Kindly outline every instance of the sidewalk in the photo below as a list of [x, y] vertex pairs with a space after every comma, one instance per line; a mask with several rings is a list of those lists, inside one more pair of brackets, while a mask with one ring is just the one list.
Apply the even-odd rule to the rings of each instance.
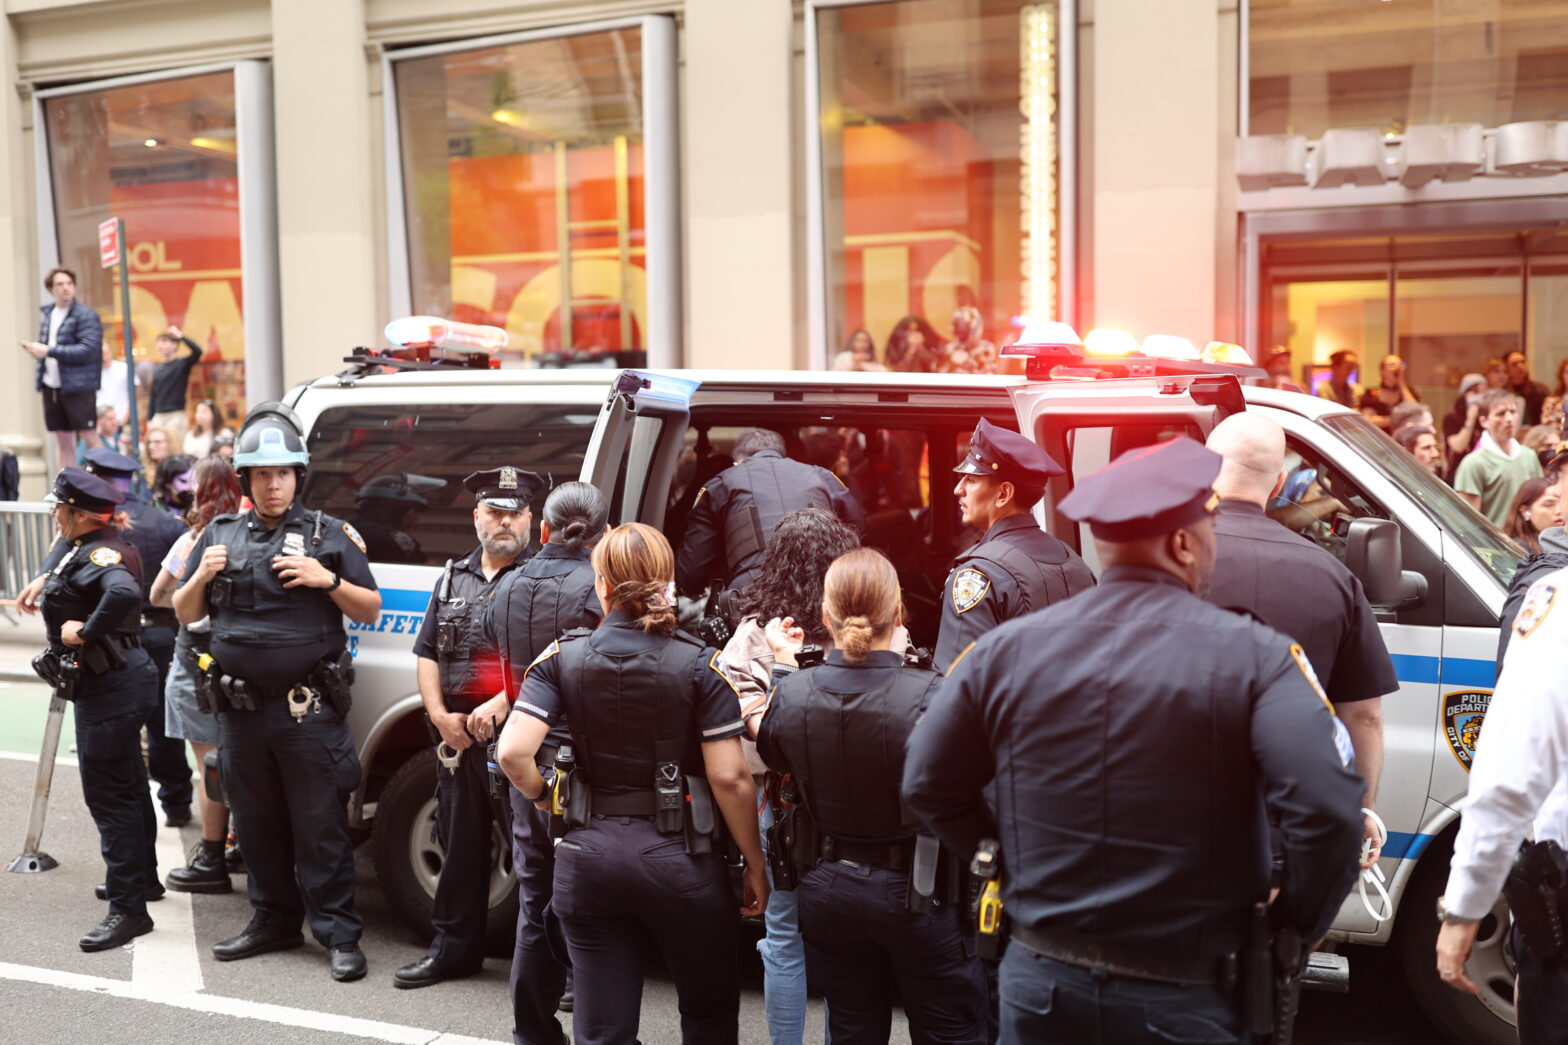
[[41, 616], [21, 614], [12, 609], [9, 618], [0, 615], [0, 681], [14, 681], [37, 682], [38, 678], [31, 668], [31, 660], [46, 647], [45, 631]]

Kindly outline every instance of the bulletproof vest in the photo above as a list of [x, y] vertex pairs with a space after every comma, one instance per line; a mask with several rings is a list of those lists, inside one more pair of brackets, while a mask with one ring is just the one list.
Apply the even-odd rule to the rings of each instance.
[[[279, 555], [310, 555], [337, 573], [337, 554], [312, 543], [318, 526], [325, 538], [341, 528], [341, 521], [319, 512], [292, 511], [271, 531], [250, 529], [250, 513], [220, 516], [209, 524], [210, 543], [227, 546], [227, 567], [207, 588], [213, 640], [253, 647], [303, 646], [345, 636], [342, 612], [324, 590], [309, 588], [285, 589], [271, 563]], [[225, 605], [218, 605], [213, 589], [222, 580], [230, 590]]]
[[942, 675], [928, 668], [906, 665], [897, 669], [886, 683], [864, 694], [834, 693], [818, 686], [819, 668], [803, 670], [780, 684], [775, 700], [804, 702], [789, 721], [802, 727], [795, 736], [781, 739], [817, 829], [836, 838], [873, 842], [894, 841], [914, 836], [922, 829], [900, 797], [907, 740]]
[[1042, 532], [1037, 535], [1030, 534], [1028, 544], [1003, 537], [980, 543], [958, 557], [954, 569], [976, 560], [985, 560], [1006, 571], [1018, 581], [1020, 594], [1025, 604], [1020, 613], [1041, 609], [1095, 585], [1095, 579], [1087, 565], [1064, 544], [1052, 536]]
[[694, 734], [693, 715], [696, 702], [696, 669], [706, 647], [695, 638], [678, 631], [644, 652], [615, 656], [594, 649], [587, 638], [594, 633], [586, 629], [575, 629], [560, 637], [558, 677], [563, 705], [580, 766], [585, 767], [592, 790], [621, 793], [650, 791], [661, 752], [673, 742], [684, 742], [683, 768], [688, 772], [701, 772], [700, 738]]
[[492, 632], [498, 636], [502, 664], [509, 672], [508, 690], [513, 693], [523, 670], [553, 641], [570, 629], [589, 626], [592, 622], [585, 609], [595, 597], [593, 587], [595, 577], [585, 548], [579, 556], [538, 554], [518, 570], [514, 570], [496, 590], [490, 611], [500, 615]]
[[807, 507], [833, 508], [833, 501], [822, 471], [815, 467], [783, 457], [771, 451], [764, 451], [722, 473], [723, 484], [729, 495], [723, 526], [729, 584], [737, 587], [760, 567], [766, 547], [777, 524], [786, 514]]
[[[102, 594], [96, 584], [90, 584], [78, 574], [83, 567], [91, 564], [94, 551], [105, 547], [119, 553], [120, 560], [139, 582], [141, 570], [139, 555], [117, 532], [101, 532], [93, 539], [68, 548], [50, 571], [41, 594], [40, 604], [47, 631], [53, 641], [57, 639], [64, 621], [86, 621], [96, 610]], [[115, 622], [113, 632], [120, 635], [136, 635], [140, 627], [140, 611], [139, 607], [131, 609], [122, 620]]]
[[467, 569], [458, 569], [453, 560], [448, 560], [437, 590], [436, 602], [439, 676], [442, 693], [447, 697], [462, 697], [481, 701], [499, 692], [504, 687], [500, 661], [493, 650], [486, 650], [483, 632], [484, 608], [499, 578], [488, 581]]
[[128, 499], [124, 506], [131, 523], [122, 535], [126, 543], [137, 549], [144, 567], [141, 580], [144, 597], [144, 610], [155, 609], [166, 615], [169, 611], [153, 607], [147, 597], [163, 560], [175, 543], [187, 530], [186, 525], [157, 507], [146, 502]]

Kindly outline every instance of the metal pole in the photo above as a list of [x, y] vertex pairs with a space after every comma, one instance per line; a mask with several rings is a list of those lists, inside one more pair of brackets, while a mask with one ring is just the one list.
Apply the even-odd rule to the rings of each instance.
[[120, 306], [129, 398], [129, 456], [139, 460], [138, 418], [133, 341], [133, 326], [131, 316], [128, 257], [129, 252], [124, 219], [116, 219], [119, 248]]
[[51, 697], [35, 781], [35, 787], [23, 852], [8, 864], [7, 870], [14, 873], [41, 873], [59, 866], [57, 860], [39, 850], [66, 702], [57, 695]]

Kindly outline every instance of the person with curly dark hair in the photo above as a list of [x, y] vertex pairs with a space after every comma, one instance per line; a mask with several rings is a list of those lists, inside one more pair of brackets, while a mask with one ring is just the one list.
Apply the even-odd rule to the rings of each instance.
[[898, 322], [889, 336], [884, 356], [888, 370], [922, 373], [936, 372], [942, 360], [941, 347], [943, 343], [930, 323], [918, 316], [908, 314]]

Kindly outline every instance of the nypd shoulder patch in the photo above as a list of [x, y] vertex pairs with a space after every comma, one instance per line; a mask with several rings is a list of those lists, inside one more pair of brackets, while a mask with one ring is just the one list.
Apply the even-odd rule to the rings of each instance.
[[118, 550], [105, 546], [100, 546], [93, 549], [89, 556], [90, 561], [94, 564], [101, 567], [107, 567], [119, 564], [122, 560], [122, 555]]
[[1530, 588], [1518, 612], [1513, 625], [1516, 635], [1525, 639], [1544, 621], [1554, 604], [1557, 591], [1556, 585], [1540, 582]]
[[967, 567], [956, 571], [951, 586], [951, 596], [954, 608], [960, 614], [967, 612], [983, 601], [990, 588], [990, 580], [984, 573], [976, 569]]
[[345, 521], [342, 525], [343, 532], [362, 553], [367, 551], [366, 545], [360, 533], [350, 524]]

